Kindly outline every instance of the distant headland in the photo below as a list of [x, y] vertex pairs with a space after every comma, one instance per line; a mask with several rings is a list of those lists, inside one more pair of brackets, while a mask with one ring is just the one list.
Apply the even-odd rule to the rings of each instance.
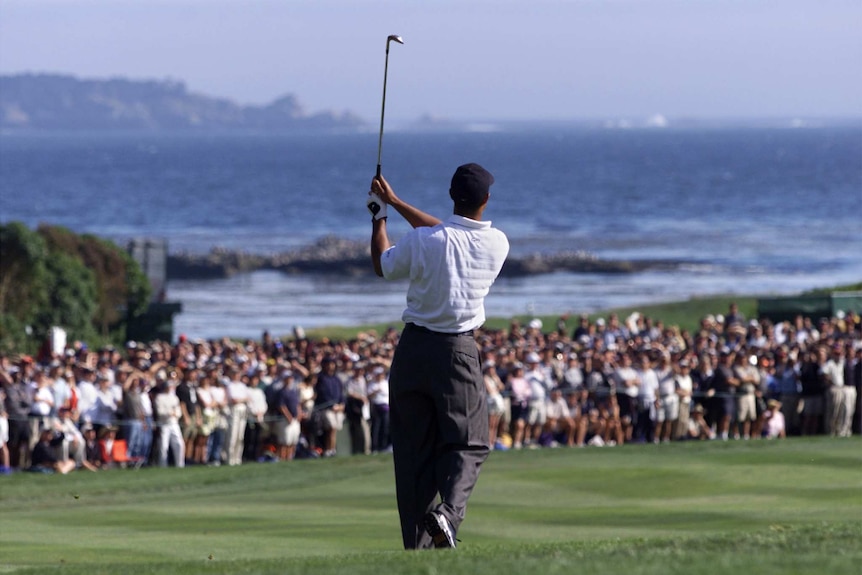
[[231, 131], [268, 132], [324, 131], [355, 130], [366, 123], [352, 112], [327, 111], [308, 114], [294, 95], [286, 95], [264, 106], [244, 106], [227, 99], [211, 97], [189, 91], [183, 82], [172, 80], [133, 80], [122, 78], [100, 79], [82, 79], [72, 76], [56, 74], [19, 74], [0, 76], [0, 130], [20, 132], [59, 130], [78, 131], [153, 131], [210, 132]]

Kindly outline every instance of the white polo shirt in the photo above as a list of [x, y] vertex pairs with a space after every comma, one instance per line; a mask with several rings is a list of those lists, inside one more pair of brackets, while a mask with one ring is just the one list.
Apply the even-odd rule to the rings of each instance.
[[435, 226], [415, 228], [381, 255], [381, 266], [384, 277], [389, 280], [410, 279], [410, 284], [407, 293], [407, 307], [402, 315], [402, 320], [442, 333], [460, 333], [478, 328], [485, 323], [484, 299], [499, 273], [509, 251], [509, 243], [504, 233], [491, 227], [491, 221], [478, 221], [453, 214], [445, 221]]

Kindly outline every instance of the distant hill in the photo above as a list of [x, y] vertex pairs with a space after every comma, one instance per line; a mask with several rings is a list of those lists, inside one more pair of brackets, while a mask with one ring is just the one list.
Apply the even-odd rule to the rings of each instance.
[[146, 81], [117, 78], [97, 80], [50, 74], [0, 75], [0, 129], [20, 131], [64, 130], [224, 131], [284, 132], [356, 129], [365, 122], [350, 112], [337, 113], [329, 111], [307, 114], [294, 95], [286, 95], [265, 106], [243, 106], [229, 100], [189, 92], [184, 83], [172, 80]]

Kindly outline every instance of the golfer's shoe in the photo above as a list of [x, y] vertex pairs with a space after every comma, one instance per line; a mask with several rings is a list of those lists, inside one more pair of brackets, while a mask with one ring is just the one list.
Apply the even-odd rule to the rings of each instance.
[[435, 548], [456, 548], [456, 542], [455, 535], [448, 520], [441, 514], [433, 511], [426, 514], [423, 519], [423, 526], [431, 538]]

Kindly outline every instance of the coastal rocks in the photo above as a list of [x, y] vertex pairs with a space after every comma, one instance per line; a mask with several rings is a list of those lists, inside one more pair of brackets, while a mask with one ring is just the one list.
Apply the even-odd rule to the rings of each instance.
[[202, 255], [186, 253], [168, 254], [166, 265], [166, 279], [216, 279], [230, 277], [237, 274], [253, 271], [265, 267], [267, 258], [263, 256], [228, 250], [221, 248], [215, 248], [207, 254]]
[[658, 262], [642, 262], [611, 260], [602, 260], [591, 254], [581, 251], [576, 252], [562, 252], [554, 254], [534, 254], [521, 258], [508, 258], [501, 271], [501, 276], [515, 277], [544, 274], [558, 272], [595, 273], [630, 273], [656, 266]]
[[[207, 254], [176, 253], [167, 255], [167, 279], [218, 279], [258, 270], [275, 270], [289, 274], [321, 274], [351, 277], [371, 276], [373, 272], [370, 262], [370, 250], [367, 242], [350, 240], [333, 236], [326, 236], [314, 244], [294, 251], [269, 255], [251, 254], [216, 247]], [[586, 252], [578, 251], [567, 251], [553, 254], [531, 254], [523, 257], [509, 256], [501, 272], [502, 277], [519, 277], [559, 272], [590, 273], [632, 273], [651, 268], [673, 266], [672, 262], [652, 261], [604, 260]]]

